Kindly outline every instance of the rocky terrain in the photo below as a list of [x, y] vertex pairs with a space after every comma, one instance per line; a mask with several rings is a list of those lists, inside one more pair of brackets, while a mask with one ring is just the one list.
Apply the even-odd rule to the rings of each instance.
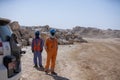
[[[120, 30], [111, 30], [113, 29], [103, 30], [95, 28], [88, 27], [88, 28], [77, 26], [72, 29], [56, 29], [57, 33], [56, 32], [56, 36], [58, 39], [59, 44], [63, 44], [61, 45], [68, 44], [73, 44], [75, 42], [80, 42], [78, 43], [84, 42], [88, 42], [84, 39], [85, 37], [90, 38], [120, 38]], [[13, 21], [15, 22], [10, 23], [11, 28], [13, 31], [18, 37], [18, 41], [25, 45], [26, 47], [26, 45], [30, 45], [31, 43], [32, 38], [34, 38], [34, 33], [37, 29], [38, 30], [41, 32], [41, 36], [44, 40], [48, 37], [49, 33], [49, 30], [52, 28], [48, 26], [50, 25], [40, 26], [20, 26], [18, 22], [17, 21]]]
[[[59, 44], [63, 44], [58, 46], [58, 52], [56, 66], [55, 70], [58, 74], [58, 76], [46, 75], [44, 71], [42, 71], [39, 69], [35, 69], [33, 66], [33, 54], [31, 51], [31, 47], [29, 46], [23, 48], [26, 52], [27, 53], [22, 56], [22, 75], [21, 80], [120, 80], [120, 62], [119, 64], [120, 58], [120, 30], [111, 30], [113, 29], [103, 30], [95, 28], [88, 27], [88, 28], [77, 26], [72, 29], [56, 29], [57, 33], [56, 34], [57, 39], [58, 37]], [[41, 32], [41, 36], [44, 40], [48, 37], [49, 33], [49, 29], [51, 29], [52, 28], [48, 25], [44, 26], [35, 26], [31, 27], [27, 26], [20, 26], [18, 22], [15, 21], [10, 24], [10, 26], [13, 31], [17, 36], [18, 37], [18, 41], [25, 45], [23, 46], [29, 45], [31, 44], [31, 40], [34, 36], [34, 32], [37, 30], [39, 30]], [[46, 52], [44, 49], [42, 54], [43, 60], [43, 65], [45, 65], [46, 57]], [[66, 44], [68, 45], [63, 45]]]
[[[34, 26], [32, 27], [28, 26], [30, 27], [26, 26], [20, 26], [18, 22], [14, 21], [15, 22], [10, 23], [10, 26], [13, 32], [17, 35], [18, 39], [19, 42], [23, 42], [21, 43], [24, 44], [26, 47], [26, 45], [30, 45], [31, 43], [31, 39], [34, 38], [34, 33], [36, 30], [41, 32], [41, 37], [45, 40], [49, 35], [49, 30], [52, 28], [47, 25], [43, 26]], [[88, 42], [82, 38], [81, 35], [73, 33], [72, 30], [68, 30], [56, 29], [57, 33], [56, 31], [56, 36], [58, 39], [58, 43], [62, 45], [67, 44], [73, 44], [75, 42]]]
[[83, 27], [77, 26], [73, 28], [72, 32], [76, 34], [79, 34], [83, 37], [96, 38], [120, 38], [120, 30], [114, 30], [110, 29], [104, 30], [90, 27], [87, 28]]

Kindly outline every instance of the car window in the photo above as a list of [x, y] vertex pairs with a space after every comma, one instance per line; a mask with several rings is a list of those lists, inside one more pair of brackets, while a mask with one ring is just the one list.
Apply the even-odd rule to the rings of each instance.
[[7, 26], [9, 25], [3, 25], [5, 26], [0, 26], [0, 36], [2, 40], [2, 41], [6, 41], [7, 36], [9, 36], [10, 37], [12, 33], [9, 27]]

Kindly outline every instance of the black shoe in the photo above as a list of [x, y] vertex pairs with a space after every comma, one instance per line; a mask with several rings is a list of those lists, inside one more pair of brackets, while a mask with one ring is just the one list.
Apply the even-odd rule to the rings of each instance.
[[36, 68], [38, 68], [38, 66], [36, 65], [33, 66]]
[[57, 73], [55, 72], [51, 72], [52, 75], [57, 75]]
[[41, 64], [40, 68], [44, 68]]
[[39, 69], [40, 71], [44, 71], [44, 67], [42, 66], [40, 66]]

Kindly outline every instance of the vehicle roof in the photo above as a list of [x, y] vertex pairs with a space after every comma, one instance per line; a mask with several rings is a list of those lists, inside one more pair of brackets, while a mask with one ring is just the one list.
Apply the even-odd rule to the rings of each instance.
[[5, 25], [10, 23], [10, 20], [5, 18], [0, 18], [0, 25]]

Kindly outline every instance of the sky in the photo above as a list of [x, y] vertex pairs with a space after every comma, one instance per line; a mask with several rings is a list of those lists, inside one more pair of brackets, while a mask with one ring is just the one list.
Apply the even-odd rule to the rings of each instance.
[[48, 25], [51, 27], [65, 29], [71, 29], [76, 26], [87, 27], [94, 27], [102, 29], [107, 29], [109, 28], [114, 29], [119, 29], [120, 31], [120, 0], [0, 0], [0, 17], [5, 18], [11, 19], [13, 21], [18, 21], [20, 25], [29, 26], [41, 26]]

